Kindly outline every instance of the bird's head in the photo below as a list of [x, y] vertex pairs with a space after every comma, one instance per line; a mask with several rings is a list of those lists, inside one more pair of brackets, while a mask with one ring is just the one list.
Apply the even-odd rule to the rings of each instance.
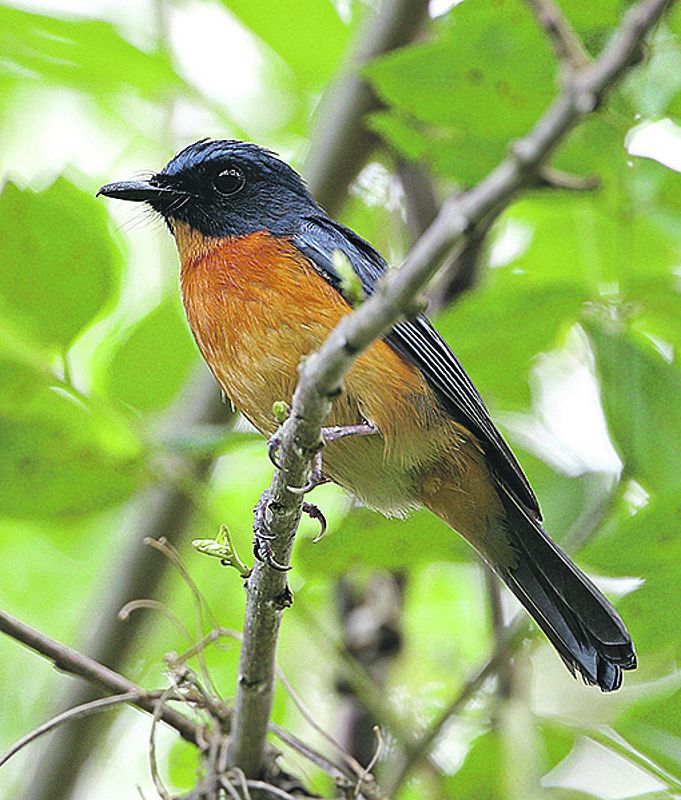
[[202, 140], [187, 147], [178, 154], [159, 172], [146, 181], [129, 181], [105, 185], [97, 193], [110, 197], [146, 203], [162, 216], [174, 232], [179, 222], [206, 237], [217, 238], [247, 235], [264, 229], [276, 235], [285, 235], [293, 231], [295, 222], [299, 217], [320, 211], [300, 176], [288, 165], [271, 152], [251, 143], [235, 140]]

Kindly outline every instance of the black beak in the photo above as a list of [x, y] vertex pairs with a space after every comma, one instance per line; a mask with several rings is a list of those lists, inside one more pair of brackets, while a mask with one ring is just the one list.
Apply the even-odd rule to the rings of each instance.
[[114, 198], [137, 202], [150, 201], [162, 199], [170, 200], [184, 193], [170, 188], [155, 186], [148, 182], [142, 181], [126, 181], [108, 184], [100, 188], [96, 196], [102, 195]]

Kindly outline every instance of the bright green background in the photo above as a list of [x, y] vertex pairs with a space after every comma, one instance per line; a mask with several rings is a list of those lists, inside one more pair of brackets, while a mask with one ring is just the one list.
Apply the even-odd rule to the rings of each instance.
[[[161, 224], [129, 225], [138, 210], [93, 197], [100, 184], [163, 165], [179, 146], [206, 135], [251, 137], [302, 165], [318, 103], [367, 8], [357, 0], [342, 5], [342, 15], [328, 0], [159, 2], [94, 17], [55, 16], [0, 5], [0, 170], [0, 606], [63, 642], [88, 648], [132, 544], [146, 535], [145, 515], [159, 486], [180, 487], [197, 510], [179, 549], [221, 626], [240, 628], [245, 597], [238, 576], [192, 551], [188, 541], [228, 524], [244, 558], [250, 557], [251, 509], [272, 475], [262, 440], [226, 428], [208, 430], [186, 424], [196, 385], [207, 380], [179, 306], [175, 255]], [[605, 697], [574, 682], [542, 639], [534, 637], [517, 662], [522, 690], [508, 713], [489, 686], [465, 717], [455, 719], [438, 746], [434, 769], [418, 774], [396, 800], [426, 797], [484, 800], [527, 797], [518, 787], [531, 786], [532, 797], [666, 797], [681, 788], [681, 531], [681, 293], [681, 178], [655, 161], [631, 158], [623, 147], [626, 132], [641, 121], [681, 115], [681, 13], [657, 29], [651, 51], [608, 104], [572, 134], [555, 155], [555, 167], [601, 178], [602, 188], [588, 193], [530, 191], [509, 208], [492, 231], [477, 286], [441, 315], [437, 325], [458, 353], [520, 454], [556, 537], [587, 538], [576, 560], [594, 576], [632, 579], [607, 584], [636, 641], [641, 666], [618, 694]], [[441, 196], [479, 180], [535, 121], [557, 89], [557, 71], [550, 48], [521, 0], [467, 1], [431, 22], [424, 40], [372, 63], [365, 71], [386, 107], [367, 121], [384, 141], [341, 216], [397, 261], [408, 237], [390, 188], [398, 158], [413, 159], [432, 172]], [[417, 734], [489, 654], [492, 644], [487, 601], [477, 561], [456, 537], [426, 513], [398, 523], [352, 507], [341, 493], [327, 487], [315, 493], [332, 526], [324, 541], [313, 545], [314, 525], [302, 524], [291, 581], [298, 601], [286, 615], [279, 654], [281, 665], [321, 725], [338, 732], [340, 702], [333, 685], [343, 667], [333, 649], [341, 634], [334, 599], [334, 583], [344, 574], [363, 583], [377, 570], [398, 569], [405, 572], [404, 648], [390, 670], [382, 701]], [[566, 372], [541, 370], [548, 351], [568, 353], [591, 376], [623, 470], [605, 475], [586, 457], [566, 475], [546, 454], [570, 454], [570, 429], [558, 445], [545, 434], [518, 441], [519, 421], [538, 420], [540, 378], [559, 388], [566, 419], [575, 389]], [[59, 697], [68, 680], [4, 637], [0, 642], [0, 751], [60, 708]], [[111, 737], [83, 763], [90, 797], [137, 798], [137, 783], [151, 796], [146, 755], [147, 726], [133, 711], [121, 710]], [[190, 41], [207, 83], [196, 79], [170, 30], [199, 13], [228, 25], [252, 60], [223, 78], [231, 103], [211, 92], [217, 67], [198, 59], [202, 37]], [[147, 611], [125, 673], [149, 687], [163, 685], [163, 654], [190, 644], [166, 619]], [[592, 53], [598, 51], [623, 10], [617, 0], [564, 0], [561, 4]], [[39, 743], [0, 770], [0, 796], [29, 798]], [[162, 774], [177, 790], [191, 787], [196, 766], [191, 752], [165, 737]], [[160, 597], [198, 639], [190, 592], [170, 569]], [[228, 699], [233, 693], [237, 648], [230, 646], [208, 654], [213, 678]], [[275, 704], [275, 721], [320, 744], [282, 691]], [[187, 470], [207, 455], [218, 460], [201, 486], [186, 480]], [[563, 789], [540, 788], [538, 781], [562, 760]], [[311, 786], [328, 791], [324, 777], [305, 767]], [[607, 794], [608, 768], [620, 775], [615, 794]], [[649, 760], [638, 774], [620, 759], [630, 746], [629, 764]], [[656, 788], [644, 777], [666, 772]]]

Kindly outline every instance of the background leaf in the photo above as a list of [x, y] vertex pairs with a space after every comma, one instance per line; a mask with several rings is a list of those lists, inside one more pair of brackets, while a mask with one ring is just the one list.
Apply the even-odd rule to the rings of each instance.
[[175, 397], [197, 360], [197, 350], [188, 328], [186, 320], [175, 299], [168, 298], [130, 329], [126, 338], [120, 341], [102, 378], [105, 388], [111, 396], [124, 403], [145, 412], [162, 410]]
[[379, 95], [393, 110], [374, 118], [374, 124], [387, 139], [408, 158], [416, 154], [407, 142], [421, 138], [429, 143], [423, 150], [430, 164], [441, 173], [467, 183], [480, 178], [494, 166], [503, 155], [509, 141], [523, 134], [541, 113], [553, 93], [555, 68], [547, 42], [537, 27], [526, 5], [516, 0], [499, 3], [457, 5], [448, 16], [448, 25], [442, 27], [437, 41], [413, 45], [383, 57], [369, 66], [366, 71]]
[[42, 191], [22, 190], [12, 183], [7, 183], [0, 195], [0, 248], [3, 264], [0, 274], [0, 309], [13, 323], [43, 346], [61, 349], [67, 348], [84, 328], [115, 298], [121, 264], [120, 248], [112, 241], [107, 222], [107, 215], [101, 204], [61, 177], [52, 186]]
[[57, 388], [45, 387], [34, 393], [27, 404], [0, 417], [0, 439], [3, 443], [0, 453], [0, 506], [5, 516], [23, 518], [37, 518], [55, 516], [72, 516], [97, 511], [128, 496], [141, 485], [143, 474], [142, 452], [139, 444], [123, 423], [101, 409]]
[[651, 344], [644, 341], [637, 342], [624, 333], [614, 331], [608, 332], [602, 325], [590, 324], [587, 329], [595, 351], [597, 367], [600, 375], [605, 413], [614, 440], [620, 450], [625, 466], [625, 473], [639, 481], [644, 487], [664, 491], [678, 487], [678, 476], [681, 472], [681, 450], [678, 446], [678, 434], [681, 424], [681, 375], [654, 350]]

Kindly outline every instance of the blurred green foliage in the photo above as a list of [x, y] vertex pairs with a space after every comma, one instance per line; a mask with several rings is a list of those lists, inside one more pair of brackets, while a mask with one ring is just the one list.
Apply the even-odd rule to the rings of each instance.
[[[228, 412], [218, 434], [186, 421], [196, 384], [205, 378], [178, 302], [175, 258], [161, 229], [120, 229], [128, 209], [112, 223], [110, 205], [92, 197], [100, 184], [141, 168], [159, 168], [179, 146], [206, 135], [258, 135], [257, 102], [251, 120], [237, 119], [184, 74], [173, 23], [176, 5], [159, 1], [160, 15], [52, 16], [0, 5], [0, 133], [15, 143], [4, 158], [0, 209], [0, 606], [67, 643], [85, 647], [113, 585], [123, 580], [126, 551], [145, 536], [150, 487], [179, 487], [196, 512], [178, 547], [221, 626], [241, 628], [244, 596], [239, 577], [191, 551], [190, 539], [215, 535], [218, 523], [228, 523], [242, 557], [250, 553], [252, 509], [272, 472], [261, 440], [229, 430]], [[528, 192], [507, 209], [490, 233], [476, 287], [439, 315], [438, 326], [461, 358], [500, 421], [537, 421], [570, 408], [575, 387], [569, 376], [542, 373], [546, 353], [570, 353], [577, 332], [581, 363], [601, 397], [584, 415], [604, 418], [623, 470], [604, 476], [584, 455], [569, 475], [554, 450], [579, 450], [580, 442], [522, 439], [522, 457], [556, 538], [582, 545], [576, 559], [600, 577], [639, 579], [610, 585], [639, 650], [640, 667], [616, 696], [600, 697], [574, 682], [542, 641], [520, 653], [524, 733], [535, 749], [528, 772], [539, 781], [607, 725], [617, 734], [623, 784], [608, 795], [593, 750], [557, 788], [535, 788], [536, 797], [644, 796], [625, 787], [628, 775], [648, 776], [646, 797], [672, 796], [681, 786], [679, 583], [681, 579], [681, 375], [678, 362], [681, 343], [681, 178], [656, 161], [630, 157], [624, 146], [626, 133], [638, 123], [681, 113], [679, 8], [658, 30], [648, 54], [610, 101], [568, 138], [554, 156], [555, 167], [600, 179], [600, 188], [586, 193], [544, 189]], [[291, 578], [297, 601], [285, 617], [279, 662], [323, 726], [337, 732], [340, 700], [334, 690], [341, 634], [333, 588], [341, 575], [366, 584], [375, 570], [400, 570], [407, 578], [403, 616], [404, 644], [380, 699], [416, 734], [446, 705], [494, 646], [479, 566], [465, 544], [424, 511], [397, 522], [353, 506], [334, 487], [322, 487], [315, 498], [332, 522], [326, 538], [314, 545], [315, 523], [304, 521]], [[558, 89], [558, 71], [549, 44], [522, 0], [486, 3], [467, 0], [431, 22], [424, 40], [374, 61], [364, 71], [384, 105], [368, 122], [384, 141], [373, 165], [381, 180], [358, 179], [341, 217], [396, 259], [409, 239], [389, 187], [399, 159], [414, 159], [433, 172], [440, 196], [481, 179], [538, 117]], [[306, 0], [270, 4], [217, 0], [204, 3], [266, 61], [263, 75], [223, 78], [244, 83], [245, 98], [267, 98], [290, 110], [261, 142], [301, 162], [321, 92], [343, 63], [367, 4]], [[396, 798], [516, 798], [513, 737], [497, 698], [487, 687], [470, 711], [447, 728], [430, 769], [417, 772]], [[63, 679], [12, 641], [0, 638], [1, 750], [56, 710]], [[146, 686], [162, 685], [163, 654], [192, 644], [167, 619], [139, 610], [132, 657], [121, 668]], [[91, 796], [131, 797], [146, 773], [146, 729], [129, 710], [119, 712], [130, 736], [109, 739], [139, 742], [139, 751], [88, 777]], [[560, 2], [591, 54], [601, 48], [626, 5], [618, 0]], [[193, 639], [201, 636], [190, 591], [157, 552], [147, 556], [165, 576], [160, 597], [190, 629]], [[99, 168], [87, 172], [51, 104], [86, 98], [76, 125], [92, 135]], [[176, 789], [192, 787], [197, 766], [193, 750], [168, 743], [162, 772]], [[208, 669], [227, 699], [233, 693], [238, 647], [227, 642], [206, 652]], [[26, 752], [0, 771], [0, 794], [11, 798], [29, 790], [33, 756]], [[315, 741], [284, 691], [277, 692], [275, 721]], [[563, 408], [540, 408], [541, 381], [559, 382]], [[200, 484], [186, 477], [208, 455], [217, 461]], [[327, 788], [324, 777], [305, 767], [313, 786]], [[203, 42], [182, 40], [197, 58]], [[77, 162], [59, 176], [51, 165]]]

